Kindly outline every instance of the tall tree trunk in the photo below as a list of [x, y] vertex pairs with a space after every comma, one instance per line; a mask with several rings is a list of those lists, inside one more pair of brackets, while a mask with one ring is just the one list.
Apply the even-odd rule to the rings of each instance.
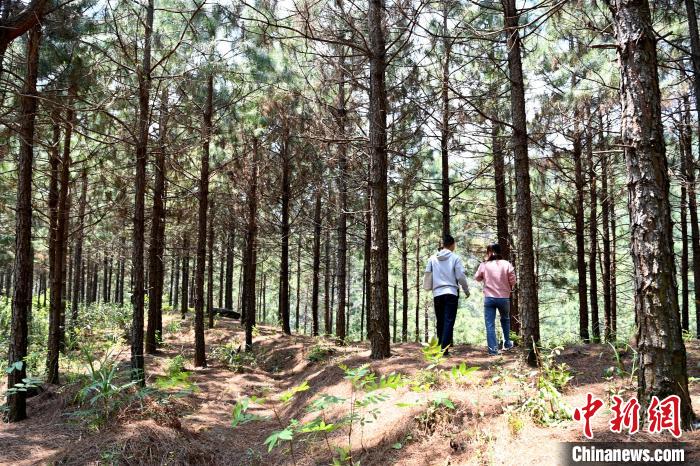
[[347, 146], [345, 142], [347, 117], [345, 84], [347, 79], [345, 60], [345, 47], [339, 46], [338, 71], [338, 91], [336, 109], [336, 122], [338, 133], [338, 137], [342, 142], [338, 144], [338, 169], [337, 184], [339, 207], [337, 229], [337, 243], [336, 270], [338, 286], [338, 304], [336, 315], [335, 329], [337, 338], [341, 341], [345, 341], [347, 335], [345, 317], [347, 303], [345, 286], [347, 271], [347, 229], [348, 189], [347, 183], [348, 173]]
[[296, 288], [295, 311], [295, 332], [299, 334], [300, 314], [300, 287], [301, 265], [301, 235], [297, 235], [297, 246], [296, 269]]
[[258, 160], [259, 142], [257, 138], [253, 138], [253, 159], [251, 162], [251, 167], [250, 186], [248, 194], [248, 217], [246, 237], [246, 248], [243, 266], [245, 270], [243, 288], [243, 312], [245, 328], [246, 351], [252, 351], [253, 347], [252, 335], [255, 324], [255, 281], [257, 265], [256, 263], [257, 219], [257, 194]]
[[65, 313], [64, 280], [65, 275], [66, 243], [69, 205], [68, 200], [70, 177], [71, 155], [71, 141], [75, 115], [73, 106], [76, 90], [76, 85], [72, 82], [69, 88], [68, 106], [66, 114], [64, 135], [63, 154], [61, 160], [60, 188], [57, 201], [56, 228], [54, 235], [54, 249], [51, 279], [51, 307], [49, 313], [49, 337], [47, 347], [47, 383], [59, 384], [59, 358], [58, 351], [62, 345], [64, 329], [63, 320]]
[[312, 321], [312, 335], [317, 337], [319, 330], [319, 292], [320, 256], [321, 217], [321, 198], [322, 190], [320, 186], [316, 188], [315, 199], [314, 216], [313, 220], [314, 226], [313, 247], [312, 292], [312, 301], [311, 305]]
[[621, 75], [620, 89], [622, 105], [622, 138], [628, 175], [631, 245], [635, 276], [635, 309], [637, 320], [637, 338], [639, 359], [638, 396], [642, 412], [646, 412], [653, 395], [663, 399], [670, 395], [678, 395], [681, 401], [680, 415], [683, 428], [689, 429], [694, 418], [688, 388], [686, 352], [681, 332], [673, 255], [669, 186], [661, 110], [655, 34], [652, 25], [648, 0], [609, 0], [608, 4], [614, 17], [614, 28], [618, 46], [618, 58]]
[[[330, 245], [331, 241], [330, 234], [330, 228], [326, 228], [324, 238], [324, 315], [325, 335], [332, 335], [332, 324], [331, 311], [332, 305], [330, 280], [331, 274]], [[331, 216], [327, 214], [327, 218]]]
[[214, 222], [214, 218], [216, 218], [215, 202], [212, 198], [210, 205], [208, 232], [207, 258], [208, 264], [207, 270], [208, 274], [207, 281], [207, 301], [206, 305], [208, 320], [208, 329], [214, 329], [214, 313], [213, 309], [214, 293], [214, 283], [213, 274], [215, 265], [214, 261], [213, 252], [215, 241]]
[[148, 152], [149, 104], [151, 81], [151, 47], [154, 13], [154, 0], [148, 0], [146, 11], [146, 16], [144, 37], [143, 60], [137, 71], [139, 94], [139, 105], [138, 128], [136, 147], [135, 203], [134, 208], [132, 258], [133, 288], [132, 292], [133, 318], [131, 332], [131, 357], [132, 379], [138, 381], [139, 385], [145, 385], [144, 346], [144, 239], [145, 222], [144, 217], [146, 184], [146, 169]]
[[168, 305], [172, 308], [174, 301], [174, 289], [175, 263], [175, 259], [171, 258], [170, 260], [169, 275], [169, 288], [168, 301]]
[[370, 299], [371, 287], [371, 271], [370, 267], [371, 245], [371, 233], [370, 192], [370, 186], [368, 181], [367, 188], [367, 194], [366, 203], [364, 247], [364, 284], [365, 288], [364, 293], [365, 303], [364, 301], [365, 317], [363, 321], [366, 328], [368, 338], [369, 338], [370, 318], [370, 310], [371, 303]]
[[209, 198], [209, 173], [210, 145], [212, 126], [213, 102], [213, 75], [209, 74], [207, 78], [207, 90], [205, 107], [203, 116], [202, 133], [202, 151], [198, 199], [199, 203], [198, 218], [197, 255], [195, 285], [195, 348], [194, 363], [195, 367], [207, 367], [205, 348], [204, 325], [205, 289], [204, 291], [205, 274], [207, 262], [206, 257], [207, 235], [207, 221]]
[[[39, 53], [42, 31], [38, 24], [29, 33], [26, 50], [26, 66], [25, 81], [21, 95], [19, 112], [20, 120], [16, 220], [14, 287], [8, 359], [10, 366], [22, 362], [21, 367], [8, 372], [7, 388], [12, 388], [26, 377], [26, 368], [23, 362], [28, 350], [28, 322], [32, 301], [31, 289], [32, 285], [33, 257], [31, 241], [32, 231], [32, 187], [34, 148], [35, 122], [37, 107], [37, 92], [36, 87], [38, 71]], [[11, 423], [26, 419], [26, 392], [20, 391], [7, 396], [8, 419]]]
[[393, 343], [397, 343], [397, 285], [398, 284], [394, 283], [393, 290], [393, 324], [392, 339]]
[[[593, 154], [591, 130], [591, 120], [588, 104], [585, 109], [586, 135], [586, 158], [588, 173], [588, 181], [590, 189], [589, 243], [589, 255], [590, 301], [592, 328], [592, 335], [593, 341], [597, 342], [601, 340], [598, 298], [598, 284], [597, 275], [598, 253], [598, 242], [597, 187], [597, 169]], [[605, 336], [605, 340], [609, 342], [609, 333], [610, 329], [606, 321]]]
[[448, 26], [448, 10], [449, 6], [448, 2], [443, 2], [442, 22], [443, 42], [443, 53], [441, 87], [441, 113], [440, 139], [441, 151], [441, 190], [442, 212], [442, 236], [446, 235], [450, 233], [450, 190], [449, 167], [450, 116], [449, 93], [450, 64], [451, 56], [452, 39], [449, 37]]
[[179, 303], [180, 289], [180, 264], [181, 260], [179, 254], [175, 260], [174, 282], [173, 293], [173, 309], [177, 309]]
[[576, 200], [575, 217], [576, 243], [576, 254], [577, 260], [578, 282], [579, 316], [579, 336], [585, 342], [590, 342], [586, 268], [585, 251], [584, 187], [584, 182], [582, 158], [581, 135], [579, 123], [580, 113], [577, 107], [574, 113], [573, 154], [575, 169]]
[[[224, 301], [223, 301], [224, 297], [223, 293], [224, 289], [225, 263], [225, 246], [222, 242], [221, 252], [219, 256], [220, 261], [219, 264], [219, 276], [218, 299], [218, 307], [223, 309]], [[223, 237], [223, 242], [227, 241], [227, 235]]]
[[416, 304], [415, 311], [415, 341], [416, 343], [420, 342], [420, 292], [422, 284], [421, 275], [421, 233], [421, 218], [418, 217], [416, 233], [416, 254], [415, 258], [416, 276]]
[[[606, 341], [614, 341], [615, 335], [613, 328], [611, 306], [611, 267], [612, 261], [611, 257], [610, 232], [610, 196], [611, 198], [609, 183], [610, 179], [610, 161], [609, 157], [602, 158], [603, 170], [601, 181], [601, 203], [603, 230], [602, 240], [603, 244], [603, 291], [604, 311], [606, 326]], [[602, 116], [600, 119], [600, 146], [603, 147], [603, 133]]]
[[190, 261], [189, 254], [190, 243], [189, 232], [186, 228], [183, 234], [183, 249], [182, 266], [181, 289], [181, 319], [184, 320], [189, 309], [189, 265]]
[[146, 339], [145, 345], [146, 353], [153, 354], [157, 351], [157, 342], [162, 336], [159, 332], [159, 328], [162, 327], [162, 300], [164, 281], [164, 261], [166, 212], [165, 207], [166, 185], [166, 158], [165, 154], [168, 123], [168, 90], [166, 86], [162, 91], [159, 127], [159, 146], [155, 156], [155, 180], [154, 184], [151, 229], [151, 242], [149, 250], [149, 300]]
[[388, 277], [388, 198], [387, 173], [388, 169], [386, 121], [388, 104], [385, 79], [387, 63], [384, 23], [384, 0], [369, 0], [368, 9], [368, 24], [370, 53], [369, 132], [370, 168], [370, 207], [371, 225], [370, 274], [370, 305], [368, 309], [369, 319], [368, 333], [371, 345], [370, 358], [375, 359], [382, 359], [390, 356]]
[[680, 174], [679, 179], [681, 187], [680, 211], [681, 215], [681, 241], [682, 245], [681, 264], [680, 271], [682, 287], [681, 294], [681, 325], [683, 330], [689, 331], [689, 279], [688, 281], [689, 265], [688, 230], [687, 195], [687, 157], [685, 143], [685, 137], [682, 124], [679, 129], [679, 133], [680, 167]]
[[226, 262], [224, 304], [225, 309], [233, 309], [233, 281], [234, 257], [235, 239], [236, 231], [234, 226], [230, 230], [226, 247]]
[[518, 295], [518, 307], [521, 318], [523, 340], [527, 351], [527, 360], [530, 365], [537, 365], [536, 353], [534, 347], [540, 340], [538, 299], [537, 281], [535, 271], [533, 242], [527, 125], [525, 105], [524, 83], [521, 56], [521, 41], [519, 31], [519, 23], [520, 15], [516, 8], [515, 0], [502, 0], [508, 48], [508, 63], [511, 87], [511, 107], [513, 131], [512, 138], [515, 162], [516, 200], [516, 216], [519, 256], [517, 264], [519, 278]]
[[[696, 175], [695, 171], [696, 165], [695, 159], [692, 155], [692, 131], [690, 111], [690, 107], [687, 96], [684, 99], [684, 120], [685, 126], [684, 133], [685, 137], [683, 143], [685, 147], [687, 162], [687, 171], [686, 176], [687, 182], [688, 208], [690, 217], [691, 233], [691, 247], [693, 255], [693, 260], [692, 264], [693, 274], [696, 322], [700, 322], [700, 226], [698, 222], [698, 212], [696, 190]], [[697, 337], [700, 338], [700, 325], [697, 325]]]
[[408, 314], [408, 296], [409, 292], [408, 283], [408, 255], [407, 232], [408, 229], [406, 215], [406, 199], [407, 195], [406, 190], [404, 187], [401, 200], [402, 204], [401, 208], [400, 221], [401, 251], [401, 266], [402, 288], [402, 325], [401, 342], [407, 342], [408, 338], [408, 323], [409, 319]]
[[282, 330], [287, 335], [291, 335], [290, 321], [289, 270], [289, 239], [290, 231], [289, 210], [291, 197], [290, 176], [291, 167], [289, 155], [289, 130], [285, 121], [283, 132], [284, 133], [281, 150], [282, 171], [281, 200], [281, 225], [280, 229], [281, 241], [280, 273], [279, 278], [280, 283], [279, 290], [279, 318], [282, 324]]

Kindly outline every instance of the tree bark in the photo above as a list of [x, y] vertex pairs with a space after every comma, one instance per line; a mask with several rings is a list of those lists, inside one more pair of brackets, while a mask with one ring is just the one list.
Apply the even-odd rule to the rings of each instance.
[[449, 36], [447, 23], [448, 19], [448, 2], [443, 3], [442, 29], [443, 33], [443, 54], [441, 85], [441, 109], [442, 113], [441, 118], [440, 133], [441, 155], [441, 187], [442, 215], [442, 233], [443, 237], [450, 233], [450, 190], [449, 167], [450, 118], [449, 95], [449, 86], [451, 50], [452, 44], [451, 40]]
[[[613, 328], [611, 305], [611, 268], [612, 261], [611, 257], [610, 232], [610, 191], [609, 187], [610, 173], [610, 160], [608, 156], [602, 159], [601, 194], [601, 203], [603, 230], [602, 229], [603, 257], [603, 293], [604, 311], [606, 326], [606, 341], [614, 341], [616, 337]], [[602, 135], [603, 127], [601, 118], [600, 128], [601, 134], [600, 138], [602, 143]]]
[[408, 297], [409, 293], [408, 282], [408, 255], [407, 232], [408, 228], [406, 214], [406, 198], [407, 196], [406, 189], [404, 186], [401, 200], [402, 204], [401, 208], [400, 221], [401, 253], [401, 266], [402, 288], [402, 323], [401, 342], [407, 342], [408, 338]]
[[578, 280], [579, 320], [579, 336], [585, 342], [590, 342], [586, 267], [585, 252], [584, 186], [584, 180], [582, 158], [581, 135], [579, 124], [579, 112], [577, 107], [574, 114], [573, 153], [575, 172], [576, 198], [575, 220], [576, 240], [576, 249]]
[[345, 83], [347, 79], [345, 60], [345, 48], [341, 46], [339, 52], [338, 71], [338, 89], [336, 115], [336, 123], [338, 130], [338, 137], [342, 142], [338, 144], [338, 168], [337, 185], [339, 206], [337, 230], [337, 243], [336, 270], [338, 286], [338, 305], [336, 315], [336, 336], [341, 341], [345, 341], [347, 335], [345, 317], [347, 303], [345, 284], [347, 272], [347, 225], [348, 193], [347, 180], [348, 174], [347, 145], [344, 141], [346, 137], [347, 111], [346, 106], [346, 94]]
[[300, 287], [301, 265], [301, 235], [298, 235], [297, 240], [296, 275], [296, 288], [295, 311], [295, 332], [299, 334], [300, 320]]
[[49, 329], [49, 340], [47, 346], [47, 383], [58, 384], [59, 380], [59, 361], [58, 352], [64, 340], [65, 296], [64, 295], [66, 250], [67, 246], [67, 232], [69, 217], [69, 206], [68, 201], [70, 178], [71, 154], [71, 141], [75, 115], [73, 104], [75, 99], [76, 85], [72, 82], [69, 87], [64, 135], [63, 154], [60, 162], [61, 166], [60, 185], [57, 202], [56, 229], [54, 236], [55, 246], [53, 257], [53, 263], [51, 279], [51, 307], [49, 313], [50, 318]]
[[214, 292], [214, 269], [215, 265], [214, 261], [213, 252], [215, 241], [214, 222], [214, 218], [216, 218], [215, 202], [213, 198], [210, 203], [210, 210], [208, 218], [209, 223], [208, 227], [207, 254], [208, 267], [207, 268], [207, 301], [206, 305], [208, 320], [208, 329], [214, 329], [214, 314], [213, 310]]
[[415, 321], [415, 341], [416, 343], [420, 342], [420, 292], [422, 284], [421, 275], [422, 270], [421, 267], [421, 218], [418, 217], [416, 233], [416, 253], [415, 257], [416, 277], [416, 286]]
[[670, 395], [678, 395], [681, 401], [681, 423], [684, 429], [689, 429], [694, 418], [688, 388], [686, 353], [681, 331], [673, 255], [669, 184], [661, 111], [655, 35], [647, 0], [607, 0], [613, 16], [619, 66], [621, 74], [620, 91], [622, 103], [622, 142], [627, 166], [631, 239], [631, 250], [635, 275], [635, 309], [637, 321], [637, 341], [640, 366], [638, 374], [638, 399], [641, 405], [641, 412], [646, 412], [652, 396], [663, 399]]
[[181, 319], [184, 320], [189, 309], [189, 267], [190, 263], [189, 252], [190, 245], [189, 232], [186, 228], [183, 234], [183, 247], [181, 287]]
[[225, 282], [224, 305], [225, 309], [233, 309], [233, 280], [234, 258], [235, 239], [236, 231], [234, 226], [230, 230], [226, 247], [226, 259]]
[[[496, 217], [497, 237], [498, 243], [501, 247], [502, 257], [507, 260], [511, 260], [511, 251], [510, 242], [508, 200], [506, 191], [505, 170], [504, 150], [501, 138], [502, 125], [493, 121], [491, 128], [491, 132], [496, 200]], [[519, 335], [521, 324], [517, 305], [515, 300], [511, 300], [510, 318], [511, 330]]]
[[387, 62], [384, 25], [384, 0], [369, 0], [368, 11], [368, 23], [370, 54], [369, 60], [370, 64], [369, 130], [370, 166], [370, 207], [371, 225], [370, 276], [370, 305], [368, 309], [369, 319], [368, 333], [371, 345], [370, 359], [382, 359], [390, 356], [389, 310], [388, 287], [388, 224], [387, 173], [388, 169], [386, 120], [388, 104], [385, 79]]
[[253, 351], [253, 345], [252, 335], [256, 317], [255, 308], [255, 280], [257, 267], [256, 260], [257, 220], [257, 187], [259, 148], [259, 142], [257, 138], [253, 138], [253, 158], [251, 162], [251, 169], [250, 184], [248, 196], [248, 217], [246, 237], [246, 248], [243, 266], [245, 270], [244, 274], [243, 293], [243, 312], [245, 328], [246, 351]]
[[[597, 188], [597, 181], [596, 164], [593, 156], [591, 130], [591, 121], [588, 106], [586, 106], [585, 114], [586, 128], [586, 158], [590, 191], [589, 241], [589, 268], [590, 286], [589, 290], [592, 327], [592, 338], [595, 343], [601, 341], [600, 322], [599, 316], [597, 268], [598, 260], [598, 243]], [[605, 341], [609, 340], [609, 328], [606, 321], [605, 336]]]
[[311, 305], [312, 321], [312, 335], [317, 337], [319, 330], [319, 298], [320, 252], [321, 221], [321, 187], [316, 187], [314, 206], [315, 204], [313, 222], [314, 226], [313, 245], [313, 257], [312, 280], [312, 301]]
[[527, 126], [521, 52], [521, 41], [519, 31], [519, 23], [520, 15], [515, 6], [515, 0], [502, 0], [508, 50], [508, 64], [511, 87], [511, 107], [513, 131], [512, 138], [515, 162], [516, 200], [516, 218], [519, 254], [517, 265], [519, 278], [518, 293], [518, 306], [521, 319], [524, 346], [527, 352], [527, 362], [531, 365], [538, 364], [534, 347], [539, 343], [540, 337], [537, 281], [535, 270], [533, 239]]
[[[681, 296], [681, 326], [683, 330], [689, 331], [689, 282], [688, 278], [689, 268], [688, 228], [687, 199], [686, 176], [687, 170], [685, 149], [684, 144], [680, 144], [680, 168], [681, 174], [680, 178], [681, 190], [680, 210], [681, 218], [681, 238], [682, 248], [680, 272], [682, 285]], [[681, 131], [679, 135], [679, 140], [683, 140], [684, 136]]]
[[[700, 322], [700, 226], [698, 222], [698, 212], [696, 190], [696, 163], [695, 159], [692, 155], [692, 129], [690, 111], [690, 106], [686, 95], [684, 102], [684, 133], [685, 137], [683, 143], [685, 147], [687, 162], [687, 168], [686, 177], [687, 181], [688, 209], [690, 217], [691, 233], [691, 247], [693, 258], [692, 266], [694, 281], [694, 296], [695, 304], [696, 322]], [[700, 325], [697, 325], [697, 337], [700, 338]]]
[[207, 242], [207, 222], [209, 198], [209, 172], [210, 146], [212, 127], [213, 103], [213, 75], [209, 74], [207, 78], [207, 90], [202, 127], [202, 150], [198, 198], [199, 204], [198, 217], [197, 255], [195, 285], [195, 323], [194, 327], [195, 339], [195, 348], [194, 363], [195, 367], [207, 367], [205, 348], [204, 323], [205, 292], [204, 287], [207, 260], [206, 256]]
[[278, 313], [282, 326], [283, 332], [287, 335], [291, 335], [290, 320], [290, 300], [289, 281], [290, 277], [289, 268], [289, 240], [290, 230], [289, 211], [291, 198], [290, 175], [291, 168], [289, 152], [289, 129], [285, 121], [283, 132], [281, 151], [282, 174], [281, 185], [281, 225], [280, 229], [281, 241], [280, 273], [279, 278], [280, 283], [279, 292], [279, 309]]
[[146, 353], [154, 355], [157, 350], [157, 343], [162, 336], [159, 331], [162, 327], [162, 300], [165, 270], [164, 265], [165, 234], [166, 212], [165, 206], [166, 190], [166, 168], [165, 157], [168, 119], [168, 92], [167, 87], [162, 90], [159, 129], [159, 146], [155, 154], [155, 178], [153, 192], [153, 200], [151, 230], [151, 242], [149, 250], [149, 300], [146, 339], [145, 344]]
[[144, 347], [144, 239], [145, 222], [144, 217], [146, 184], [146, 170], [148, 153], [149, 103], [151, 83], [151, 48], [154, 14], [154, 0], [148, 0], [145, 24], [143, 56], [141, 65], [137, 68], [139, 104], [138, 129], [136, 147], [135, 205], [134, 206], [132, 258], [133, 287], [132, 294], [133, 313], [131, 347], [131, 358], [132, 380], [138, 381], [140, 386], [145, 386]]
[[[32, 295], [33, 256], [31, 243], [32, 229], [32, 186], [34, 149], [35, 121], [37, 109], [37, 91], [36, 86], [38, 74], [39, 53], [42, 31], [38, 24], [30, 30], [26, 51], [26, 67], [25, 80], [20, 100], [19, 114], [20, 118], [16, 219], [15, 257], [14, 274], [15, 278], [12, 305], [12, 313], [8, 359], [10, 364], [20, 363], [21, 367], [8, 372], [7, 388], [12, 388], [26, 377], [26, 368], [24, 362], [28, 349], [28, 317], [31, 311]], [[11, 423], [26, 419], [26, 392], [19, 392], [7, 396], [8, 419]]]

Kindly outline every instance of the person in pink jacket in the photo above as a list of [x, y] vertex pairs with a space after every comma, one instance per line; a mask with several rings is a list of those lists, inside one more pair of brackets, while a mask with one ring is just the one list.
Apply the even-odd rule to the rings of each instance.
[[483, 282], [484, 302], [484, 313], [488, 351], [490, 355], [497, 355], [499, 351], [499, 346], [496, 335], [495, 325], [496, 311], [499, 311], [504, 340], [502, 346], [502, 350], [506, 351], [513, 347], [513, 343], [510, 339], [510, 319], [509, 315], [511, 291], [516, 282], [516, 276], [512, 264], [502, 258], [500, 244], [492, 244], [487, 247], [486, 260], [480, 264], [474, 278], [479, 282]]

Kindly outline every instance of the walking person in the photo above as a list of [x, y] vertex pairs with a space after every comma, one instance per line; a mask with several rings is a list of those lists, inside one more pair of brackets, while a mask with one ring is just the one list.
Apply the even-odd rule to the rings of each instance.
[[[484, 314], [488, 351], [490, 355], [498, 355], [500, 346], [505, 352], [514, 346], [510, 338], [510, 319], [509, 315], [511, 291], [516, 282], [516, 278], [514, 268], [510, 262], [502, 258], [500, 244], [492, 244], [487, 247], [486, 260], [480, 264], [474, 278], [479, 282], [483, 282], [484, 302]], [[495, 325], [496, 311], [499, 312], [503, 338], [502, 347], [497, 341]]]
[[454, 253], [456, 245], [453, 237], [448, 234], [443, 237], [441, 249], [429, 259], [424, 275], [423, 286], [425, 290], [432, 290], [436, 319], [436, 331], [438, 341], [446, 356], [449, 348], [453, 342], [453, 332], [457, 313], [460, 285], [467, 298], [470, 294], [463, 264], [459, 256]]

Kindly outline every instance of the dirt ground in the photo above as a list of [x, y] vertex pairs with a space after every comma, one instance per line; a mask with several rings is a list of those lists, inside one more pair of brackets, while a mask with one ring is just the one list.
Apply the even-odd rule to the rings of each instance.
[[[356, 367], [367, 362], [378, 375], [398, 372], [412, 376], [426, 367], [418, 343], [397, 344], [392, 347], [392, 357], [382, 361], [370, 361], [367, 346], [336, 347], [327, 360], [312, 363], [307, 357], [316, 340], [300, 336], [284, 337], [276, 329], [263, 327], [255, 339], [257, 367], [238, 374], [210, 357], [208, 368], [192, 370], [191, 379], [199, 389], [165, 406], [130, 406], [120, 411], [98, 432], [66, 416], [75, 409], [76, 386], [51, 387], [28, 402], [29, 419], [18, 424], [0, 424], [0, 465], [64, 464], [151, 464], [296, 465], [328, 464], [333, 462], [329, 447], [348, 443], [348, 429], [333, 433], [328, 439], [301, 437], [291, 452], [286, 444], [268, 453], [263, 441], [274, 431], [280, 429], [275, 414], [285, 423], [291, 418], [310, 422], [315, 416], [304, 408], [321, 393], [350, 398], [351, 388], [338, 364]], [[365, 465], [446, 465], [491, 464], [546, 465], [562, 463], [558, 448], [562, 442], [585, 441], [580, 423], [569, 419], [550, 426], [536, 425], [528, 415], [511, 415], [520, 395], [518, 381], [534, 376], [515, 351], [496, 358], [488, 357], [483, 347], [457, 346], [442, 366], [448, 370], [462, 362], [479, 368], [466, 383], [446, 383], [430, 392], [416, 393], [407, 387], [383, 390], [389, 397], [376, 405], [378, 417], [351, 436], [353, 460]], [[629, 376], [603, 377], [606, 369], [616, 365], [613, 350], [607, 345], [581, 345], [564, 349], [557, 360], [570, 366], [574, 377], [564, 392], [564, 402], [572, 407], [583, 406], [588, 391], [607, 401], [611, 393], [622, 393], [625, 400], [635, 394]], [[255, 407], [250, 412], [273, 418], [231, 427], [232, 411], [237, 401], [247, 395], [285, 390], [307, 380], [311, 390], [300, 393], [288, 406], [277, 405], [276, 414], [268, 407]], [[191, 361], [193, 334], [186, 323], [179, 333], [167, 335], [162, 353], [146, 360], [149, 382], [163, 372], [168, 360], [181, 353]], [[632, 436], [613, 434], [607, 428], [610, 412], [607, 407], [593, 418], [594, 441], [669, 441], [673, 438], [641, 432]], [[209, 349], [243, 337], [236, 321], [222, 319], [206, 336]], [[700, 434], [696, 431], [683, 433], [687, 464], [700, 464]], [[700, 346], [695, 342], [687, 343], [689, 376], [700, 377]], [[455, 410], [442, 409], [428, 414], [427, 401], [434, 397], [437, 390], [454, 402]], [[700, 386], [691, 382], [693, 405], [700, 411]], [[326, 412], [330, 420], [344, 413], [340, 408]], [[623, 364], [629, 369], [631, 356], [623, 355]]]

